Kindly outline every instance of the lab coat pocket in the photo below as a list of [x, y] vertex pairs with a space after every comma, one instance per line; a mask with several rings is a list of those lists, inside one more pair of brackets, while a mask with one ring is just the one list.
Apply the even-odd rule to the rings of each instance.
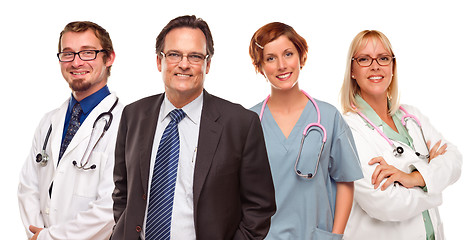
[[[74, 186], [75, 186], [73, 194], [76, 196], [86, 198], [95, 198], [97, 195], [97, 189], [100, 183], [101, 168], [101, 163], [107, 160], [105, 154], [101, 152], [94, 151], [91, 154], [89, 162], [85, 165], [85, 169], [79, 169], [75, 167], [76, 180]], [[91, 166], [95, 166], [92, 170]], [[86, 162], [85, 158], [83, 165]]]
[[317, 240], [340, 240], [344, 237], [343, 236], [342, 234], [336, 234], [320, 229], [318, 228], [319, 227], [315, 228], [313, 233], [312, 235], [312, 239]]

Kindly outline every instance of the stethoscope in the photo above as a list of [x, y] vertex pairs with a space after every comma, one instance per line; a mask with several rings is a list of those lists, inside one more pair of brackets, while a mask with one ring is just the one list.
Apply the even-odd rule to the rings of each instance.
[[[400, 106], [399, 109], [405, 113], [401, 119], [401, 121], [402, 125], [407, 128], [407, 124], [408, 120], [411, 120], [416, 123], [416, 124], [419, 128], [425, 145], [427, 149], [428, 154], [426, 155], [420, 153], [416, 151], [415, 152], [416, 155], [420, 158], [425, 160], [430, 158], [429, 152], [430, 152], [426, 144], [426, 142], [424, 134], [422, 129], [421, 124], [417, 117], [408, 113], [407, 110]], [[400, 146], [396, 146], [393, 141], [392, 141], [385, 135], [381, 129], [380, 129], [371, 121], [360, 111], [352, 104], [353, 107], [361, 117], [375, 129], [389, 144], [393, 149], [393, 153], [395, 157], [400, 157], [404, 152], [404, 148]]]
[[[84, 164], [83, 161], [88, 150], [90, 145], [92, 136], [89, 140], [86, 150], [83, 155], [79, 164], [74, 160], [72, 163], [76, 168], [84, 170], [92, 170], [98, 167], [94, 164], [86, 168], [90, 160], [91, 154], [97, 145], [109, 128], [112, 122], [113, 118], [112, 110], [116, 107], [118, 101], [117, 97], [115, 101], [109, 111], [101, 113], [94, 122], [92, 132], [94, 132], [96, 125], [99, 120], [104, 119], [106, 122], [103, 128], [103, 130], [100, 136], [90, 151], [89, 156]], [[45, 138], [44, 144], [41, 152], [36, 155], [36, 162], [41, 166], [46, 166], [48, 162], [49, 158], [48, 154], [46, 152], [46, 148], [52, 129], [52, 125], [51, 123], [49, 129]]]
[[[327, 137], [326, 130], [320, 123], [320, 113], [319, 108], [317, 104], [313, 98], [308, 94], [305, 91], [301, 90], [302, 93], [311, 101], [315, 108], [317, 112], [317, 122], [308, 124], [305, 128], [302, 134], [302, 137], [298, 154], [294, 167], [294, 171], [298, 176], [306, 178], [311, 179], [316, 176], [319, 162]], [[319, 156], [316, 163], [315, 169], [313, 173], [304, 174], [299, 170], [297, 168], [300, 158], [301, 153], [303, 146], [304, 141], [306, 137], [310, 131], [313, 126], [320, 128], [323, 134], [322, 144], [320, 149]], [[265, 107], [270, 97], [270, 94], [265, 100], [263, 103], [260, 113], [259, 117], [262, 122], [262, 119]]]

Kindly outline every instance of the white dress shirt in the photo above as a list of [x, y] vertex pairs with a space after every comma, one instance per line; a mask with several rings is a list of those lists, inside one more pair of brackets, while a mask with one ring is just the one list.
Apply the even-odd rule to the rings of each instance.
[[[172, 214], [171, 227], [171, 235], [170, 240], [179, 239], [188, 239], [192, 240], [196, 239], [193, 212], [193, 182], [195, 162], [197, 150], [201, 113], [203, 105], [203, 92], [201, 95], [191, 102], [182, 108], [186, 115], [178, 125], [178, 129], [180, 142], [180, 147], [178, 168]], [[152, 149], [151, 157], [147, 199], [147, 205], [141, 238], [145, 240], [145, 231], [151, 183], [156, 156], [161, 138], [164, 131], [171, 119], [168, 114], [176, 108], [168, 99], [165, 94], [164, 100], [161, 105]]]

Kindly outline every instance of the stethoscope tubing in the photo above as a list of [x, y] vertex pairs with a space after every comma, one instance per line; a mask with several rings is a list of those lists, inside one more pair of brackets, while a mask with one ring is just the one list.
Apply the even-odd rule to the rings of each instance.
[[36, 162], [40, 164], [42, 166], [46, 166], [47, 163], [49, 159], [48, 155], [46, 153], [46, 149], [50, 134], [51, 134], [52, 128], [52, 126], [51, 123], [47, 132], [46, 137], [44, 142], [43, 147], [40, 153], [36, 155]]
[[[93, 124], [93, 129], [91, 134], [91, 138], [96, 126], [97, 122], [105, 117], [109, 117], [109, 120], [106, 120], [106, 123], [100, 136], [90, 151], [90, 153], [85, 163], [83, 163], [86, 154], [89, 147], [90, 141], [88, 144], [79, 164], [74, 160], [72, 163], [76, 168], [84, 170], [88, 170], [95, 169], [96, 165], [94, 164], [89, 167], [86, 167], [89, 163], [92, 151], [94, 150], [99, 142], [103, 137], [109, 128], [113, 120], [113, 116], [112, 112], [118, 103], [118, 98], [117, 96], [114, 103], [109, 110], [109, 111], [101, 113], [95, 120]], [[49, 157], [46, 153], [46, 149], [50, 136], [52, 129], [52, 125], [51, 123], [45, 139], [41, 153], [37, 154], [36, 158], [36, 162], [42, 166], [46, 166], [49, 159]]]
[[[316, 176], [318, 168], [320, 158], [323, 151], [323, 149], [327, 139], [327, 135], [326, 130], [320, 122], [320, 111], [318, 106], [315, 100], [307, 93], [303, 90], [300, 91], [311, 101], [315, 108], [317, 112], [317, 122], [308, 124], [304, 129], [302, 135], [302, 137], [296, 161], [294, 166], [294, 170], [297, 175], [301, 177], [310, 179]], [[304, 174], [303, 175], [301, 171], [297, 169], [298, 164], [300, 160], [301, 153], [303, 146], [304, 141], [309, 132], [309, 129], [314, 126], [320, 128], [322, 131], [323, 138], [322, 139], [322, 146], [321, 146], [316, 165], [315, 169], [313, 173]], [[263, 102], [259, 116], [260, 121], [262, 121], [263, 115], [265, 108], [266, 105], [270, 97], [270, 95], [268, 95], [264, 102]]]
[[[389, 144], [393, 149], [393, 152], [396, 157], [399, 157], [404, 151], [402, 147], [396, 147], [396, 146], [393, 141], [388, 138], [381, 129], [374, 124], [369, 118], [360, 111], [358, 110], [354, 104], [352, 104], [353, 109], [355, 110], [357, 114], [361, 117], [377, 131], [381, 137], [383, 137]], [[403, 125], [407, 130], [407, 122], [408, 120], [412, 120], [416, 123], [420, 130], [425, 146], [426, 142], [425, 135], [424, 135], [421, 123], [419, 120], [415, 115], [409, 114], [407, 110], [401, 106], [399, 106], [399, 108], [404, 114], [401, 119], [401, 122]], [[427, 146], [426, 145], [428, 154], [427, 155], [423, 155], [418, 152], [415, 152], [416, 155], [422, 159], [427, 159], [430, 157], [429, 152], [430, 152]]]
[[[88, 155], [88, 157], [85, 163], [83, 165], [83, 161], [86, 154], [86, 151], [83, 155], [78, 165], [76, 161], [71, 162], [73, 165], [79, 169], [86, 170], [92, 170], [96, 168], [96, 165], [94, 164], [89, 167], [86, 167], [88, 164], [90, 160], [91, 155], [93, 151], [97, 145], [109, 128], [111, 124], [113, 119], [113, 115], [112, 112], [113, 110], [116, 106], [118, 102], [118, 97], [116, 97], [116, 99], [114, 103], [109, 110], [109, 111], [101, 113], [96, 119], [94, 122], [92, 132], [94, 132], [96, 125], [97, 122], [107, 116], [109, 116], [109, 120], [106, 120], [106, 123], [100, 136], [96, 142]], [[87, 150], [89, 146], [90, 141], [86, 149]]]

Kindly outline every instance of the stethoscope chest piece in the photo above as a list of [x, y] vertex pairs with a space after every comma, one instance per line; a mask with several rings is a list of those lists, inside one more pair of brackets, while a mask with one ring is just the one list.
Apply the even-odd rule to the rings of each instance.
[[50, 134], [51, 134], [52, 129], [52, 125], [50, 125], [46, 136], [45, 141], [42, 148], [41, 152], [36, 155], [36, 161], [39, 165], [43, 167], [46, 166], [49, 159], [49, 157], [47, 153], [46, 154], [46, 149]]
[[46, 152], [45, 150], [42, 150], [40, 154], [39, 152], [36, 156], [36, 162], [40, 164], [42, 166], [46, 166], [47, 163], [49, 159], [49, 157]]
[[397, 157], [401, 156], [404, 152], [404, 151], [403, 147], [399, 146], [395, 148], [394, 148], [393, 152], [396, 157]]

